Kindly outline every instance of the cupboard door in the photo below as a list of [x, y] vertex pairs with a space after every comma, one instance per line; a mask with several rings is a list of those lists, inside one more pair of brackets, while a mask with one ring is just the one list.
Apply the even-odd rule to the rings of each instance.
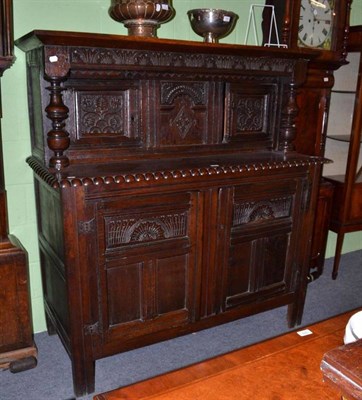
[[97, 224], [99, 247], [99, 260], [101, 283], [100, 296], [102, 329], [105, 339], [111, 341], [117, 338], [129, 339], [167, 329], [171, 326], [176, 327], [185, 325], [193, 321], [195, 317], [199, 254], [197, 250], [198, 234], [197, 211], [198, 195], [190, 193], [171, 195], [163, 194], [128, 197], [105, 202], [98, 209]]
[[296, 243], [301, 215], [301, 200], [302, 186], [298, 180], [286, 180], [288, 181], [240, 185], [228, 190], [232, 190], [231, 200], [232, 212], [230, 213], [228, 235], [229, 244], [224, 257], [225, 262], [223, 275], [224, 279], [223, 289], [222, 308], [227, 309], [255, 301], [261, 302], [293, 291], [293, 274], [295, 270], [294, 265], [297, 255]]

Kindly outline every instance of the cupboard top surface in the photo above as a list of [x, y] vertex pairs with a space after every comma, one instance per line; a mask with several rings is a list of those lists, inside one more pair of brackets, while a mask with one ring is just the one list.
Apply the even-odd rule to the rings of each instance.
[[208, 43], [193, 41], [151, 38], [106, 34], [41, 30], [35, 30], [23, 36], [15, 42], [16, 46], [24, 51], [28, 51], [41, 46], [76, 46], [131, 49], [181, 52], [194, 53], [239, 55], [258, 56], [269, 56], [281, 58], [302, 58], [309, 59], [317, 57], [318, 53], [309, 49], [304, 49], [267, 48], [259, 46], [252, 46], [228, 44]]

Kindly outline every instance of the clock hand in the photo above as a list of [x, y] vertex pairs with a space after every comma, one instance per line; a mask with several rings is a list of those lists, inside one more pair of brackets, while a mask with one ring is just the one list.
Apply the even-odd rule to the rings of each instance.
[[331, 19], [319, 18], [314, 18], [316, 21], [331, 22]]

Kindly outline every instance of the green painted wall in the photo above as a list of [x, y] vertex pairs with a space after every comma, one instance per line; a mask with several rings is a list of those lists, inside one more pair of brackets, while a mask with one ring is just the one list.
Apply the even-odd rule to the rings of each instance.
[[[37, 246], [37, 235], [32, 172], [25, 162], [25, 158], [31, 153], [30, 144], [27, 105], [25, 60], [23, 52], [15, 49], [16, 61], [10, 70], [6, 71], [2, 80], [3, 115], [2, 124], [2, 129], [6, 186], [8, 197], [8, 204], [10, 232], [19, 238], [29, 253], [29, 263], [34, 331], [39, 332], [46, 329], [42, 301], [42, 293], [38, 251]], [[108, 15], [109, 0], [14, 0], [14, 35], [16, 39], [34, 29], [61, 30], [121, 34], [127, 33], [123, 25], [112, 20]], [[176, 10], [176, 17], [170, 22], [162, 26], [158, 31], [158, 37], [163, 38], [172, 38], [201, 41], [202, 40], [191, 31], [186, 14], [188, 9], [206, 7], [225, 8], [226, 2], [210, 0], [174, 0], [173, 4]], [[222, 41], [231, 43], [243, 43], [249, 15], [249, 6], [256, 2], [251, 0], [227, 0], [227, 9], [235, 12], [240, 16], [237, 26], [233, 33]], [[347, 235], [344, 248], [345, 252], [361, 248], [362, 234], [360, 232]], [[352, 11], [352, 24], [362, 24], [362, 0], [354, 0]], [[333, 244], [334, 238], [332, 234], [328, 243], [328, 256], [333, 255]], [[248, 42], [252, 44], [253, 34]]]

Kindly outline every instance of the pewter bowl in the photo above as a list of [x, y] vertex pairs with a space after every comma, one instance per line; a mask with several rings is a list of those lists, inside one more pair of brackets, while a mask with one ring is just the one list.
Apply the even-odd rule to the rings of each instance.
[[238, 15], [233, 12], [219, 9], [194, 9], [187, 12], [193, 31], [204, 38], [204, 42], [213, 43], [217, 43], [219, 39], [228, 35], [234, 29], [238, 16]]

